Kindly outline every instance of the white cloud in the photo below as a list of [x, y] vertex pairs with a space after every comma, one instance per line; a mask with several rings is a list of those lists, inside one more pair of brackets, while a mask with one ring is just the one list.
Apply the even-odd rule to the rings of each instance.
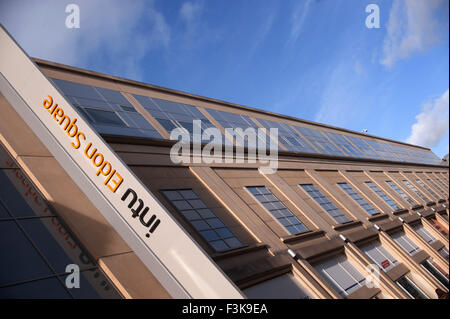
[[413, 53], [423, 51], [432, 45], [440, 41], [442, 31], [448, 28], [448, 13], [444, 24], [438, 16], [440, 11], [445, 10], [448, 12], [448, 0], [394, 0], [389, 16], [387, 27], [387, 34], [384, 41], [382, 64], [389, 68], [393, 66], [398, 60], [404, 59], [410, 57]]
[[313, 1], [314, 0], [307, 0], [304, 2], [302, 2], [302, 4], [297, 6], [293, 11], [291, 19], [291, 30], [290, 35], [286, 44], [291, 45], [295, 43], [300, 35], [307, 16], [309, 12], [309, 9]]
[[364, 74], [364, 69], [362, 64], [358, 59], [354, 64], [354, 72], [359, 76], [365, 75]]
[[[115, 0], [98, 0], [94, 1], [82, 0], [76, 1], [80, 9], [80, 29], [68, 29], [65, 25], [66, 16], [65, 7], [67, 3], [60, 1], [42, 1], [5, 0], [0, 3], [0, 21], [30, 56], [82, 67], [89, 65], [95, 65], [101, 71], [140, 80], [143, 73], [139, 66], [140, 62], [147, 53], [154, 49], [166, 49], [170, 43], [170, 30], [163, 15], [155, 9], [153, 1], [134, 0], [132, 5], [125, 1]], [[145, 28], [140, 27], [144, 21]]]
[[423, 112], [416, 116], [416, 123], [412, 125], [411, 134], [407, 141], [409, 143], [430, 148], [436, 146], [447, 133], [448, 135], [449, 125], [449, 89], [442, 96], [434, 100], [433, 103], [428, 103], [424, 105]]
[[183, 4], [180, 10], [180, 16], [187, 24], [191, 24], [199, 17], [201, 12], [203, 8], [203, 4], [200, 2], [192, 2], [188, 1], [184, 3]]
[[203, 1], [188, 1], [184, 2], [180, 9], [179, 14], [181, 21], [183, 21], [185, 28], [183, 35], [183, 43], [186, 48], [191, 49], [200, 41], [197, 30], [199, 30], [199, 27], [202, 22], [200, 18], [203, 10]]

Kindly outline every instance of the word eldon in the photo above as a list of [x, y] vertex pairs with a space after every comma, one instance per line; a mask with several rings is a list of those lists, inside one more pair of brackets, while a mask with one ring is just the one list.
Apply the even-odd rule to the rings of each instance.
[[[75, 139], [75, 141], [70, 143], [74, 149], [79, 149], [82, 144], [82, 140], [86, 142], [86, 136], [83, 132], [79, 131], [76, 124], [77, 118], [70, 119], [67, 115], [64, 114], [64, 110], [55, 103], [54, 105], [52, 96], [48, 95], [48, 99], [44, 99], [43, 106], [53, 118], [64, 130], [68, 136]], [[104, 183], [114, 194], [122, 183], [124, 178], [115, 170], [109, 162], [105, 160], [103, 154], [101, 153], [94, 147], [91, 151], [92, 141], [85, 148], [84, 153], [87, 158], [90, 159], [93, 165], [98, 168], [96, 175], [97, 177], [101, 174], [106, 177]]]

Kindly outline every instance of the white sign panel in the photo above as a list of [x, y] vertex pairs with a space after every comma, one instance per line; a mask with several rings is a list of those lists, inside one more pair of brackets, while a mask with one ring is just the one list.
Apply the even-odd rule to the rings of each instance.
[[73, 180], [111, 224], [171, 295], [176, 298], [244, 298], [240, 291], [173, 218], [163, 206], [111, 149], [93, 128], [78, 114], [76, 110], [52, 84], [41, 71], [2, 27], [0, 31], [0, 91], [49, 150]]

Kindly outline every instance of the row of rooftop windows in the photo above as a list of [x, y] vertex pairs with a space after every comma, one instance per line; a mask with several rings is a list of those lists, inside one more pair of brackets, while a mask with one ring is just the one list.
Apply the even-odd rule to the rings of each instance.
[[[206, 205], [192, 189], [173, 189], [171, 190], [161, 190], [162, 194], [167, 198], [174, 207], [209, 244], [216, 252], [222, 252], [242, 247], [244, 246], [239, 240], [214, 213], [211, 208]], [[297, 235], [311, 231], [292, 211], [265, 186], [247, 186], [246, 189], [261, 206], [291, 235]], [[321, 192], [315, 184], [299, 184], [298, 186], [302, 188], [337, 224], [345, 224], [353, 221], [344, 212], [333, 204], [328, 197]], [[370, 216], [382, 214], [376, 209], [365, 199], [347, 183], [336, 183], [344, 192]], [[372, 181], [368, 181], [363, 183], [390, 207], [395, 211], [402, 208]], [[399, 190], [406, 196], [392, 181], [387, 180], [386, 184], [391, 186], [394, 191]], [[442, 197], [447, 196], [442, 190]], [[417, 205], [413, 200], [411, 205]]]
[[[371, 139], [320, 130], [314, 128], [288, 124], [254, 117], [256, 121], [266, 129], [277, 128], [279, 142], [289, 151], [310, 154], [320, 154], [347, 157], [440, 165], [441, 160], [430, 151], [377, 141]], [[161, 135], [133, 106], [124, 96], [121, 92], [57, 79], [52, 79], [55, 85], [60, 88], [67, 98], [94, 127], [102, 134], [162, 139]], [[176, 128], [185, 128], [192, 135], [194, 131], [194, 120], [201, 120], [201, 126], [197, 129], [201, 134], [205, 129], [215, 127], [213, 123], [196, 106], [133, 94], [132, 95], [139, 103], [169, 133]], [[218, 123], [224, 128], [252, 128], [257, 129], [258, 125], [248, 115], [225, 112], [205, 107], [206, 112]], [[270, 142], [270, 135], [264, 141], [258, 137], [258, 144], [242, 135], [243, 146], [251, 148], [264, 146], [268, 149]], [[207, 139], [201, 140], [205, 143], [211, 142]], [[230, 142], [226, 140], [221, 143]], [[234, 143], [238, 143], [235, 138]]]

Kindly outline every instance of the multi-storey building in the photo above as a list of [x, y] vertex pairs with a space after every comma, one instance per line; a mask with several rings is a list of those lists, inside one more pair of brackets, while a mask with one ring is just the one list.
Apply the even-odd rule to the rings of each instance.
[[[0, 298], [41, 297], [165, 298], [178, 297], [321, 298], [441, 298], [448, 294], [449, 259], [448, 222], [449, 170], [430, 149], [321, 124], [38, 59], [30, 60], [1, 29], [0, 84]], [[211, 152], [196, 161], [194, 154], [177, 163], [171, 152], [178, 141], [170, 138], [175, 128], [184, 128], [195, 152], [194, 141], [199, 140], [203, 149], [211, 141], [200, 135], [208, 128], [216, 128], [222, 135], [220, 142], [231, 145], [232, 155], [213, 159]], [[249, 156], [260, 139], [263, 146], [276, 145], [276, 170], [268, 170]], [[232, 138], [224, 133], [226, 128], [267, 128], [256, 140]], [[81, 276], [80, 288], [69, 288], [66, 283], [72, 269], [66, 265], [78, 265]], [[270, 132], [269, 128], [278, 128], [278, 134]], [[239, 158], [238, 150], [243, 150], [244, 158]]]

